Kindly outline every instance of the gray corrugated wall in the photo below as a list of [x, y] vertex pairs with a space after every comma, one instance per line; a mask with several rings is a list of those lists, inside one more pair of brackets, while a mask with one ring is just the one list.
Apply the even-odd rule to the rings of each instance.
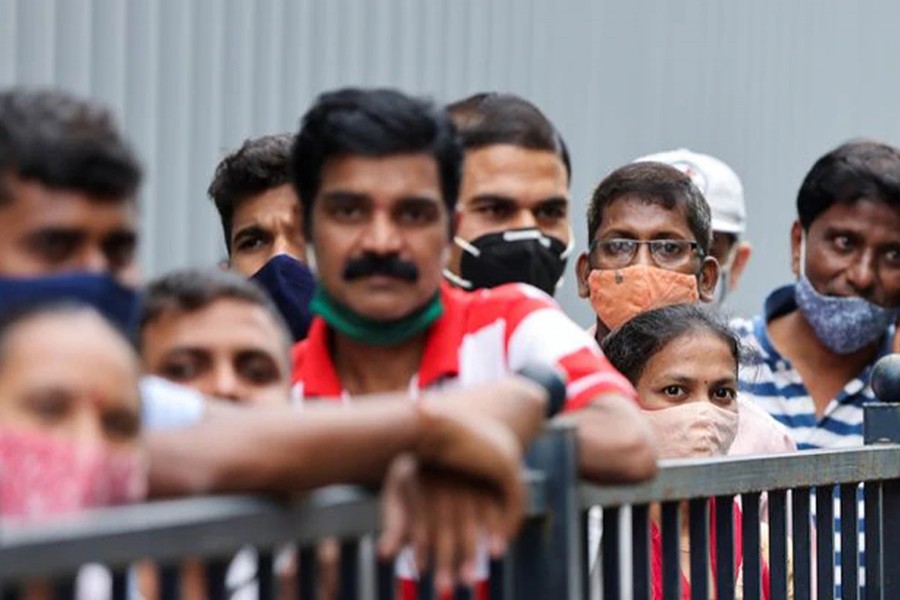
[[[793, 198], [802, 176], [817, 156], [847, 138], [866, 135], [900, 143], [900, 2], [815, 0], [316, 0], [0, 0], [0, 84], [54, 84], [96, 96], [115, 106], [146, 164], [148, 175], [143, 194], [143, 264], [148, 275], [183, 265], [212, 263], [223, 254], [218, 224], [204, 192], [216, 160], [248, 136], [290, 129], [317, 92], [340, 85], [391, 85], [446, 101], [485, 89], [513, 91], [534, 100], [558, 123], [574, 155], [574, 221], [580, 248], [585, 238], [583, 210], [592, 186], [610, 169], [641, 154], [683, 145], [716, 154], [730, 162], [744, 178], [750, 207], [750, 237], [757, 249], [735, 308], [743, 313], [756, 310], [764, 292], [787, 277], [787, 228], [793, 216]], [[567, 285], [563, 305], [587, 323], [589, 313]]]

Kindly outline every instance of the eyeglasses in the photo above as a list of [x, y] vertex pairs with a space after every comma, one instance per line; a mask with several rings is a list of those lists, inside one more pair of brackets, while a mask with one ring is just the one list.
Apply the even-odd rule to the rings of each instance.
[[595, 263], [598, 267], [610, 269], [629, 267], [635, 257], [640, 246], [645, 244], [649, 246], [651, 259], [657, 266], [665, 268], [677, 268], [683, 266], [691, 260], [696, 251], [698, 257], [702, 255], [697, 242], [688, 240], [674, 239], [639, 240], [620, 238], [604, 240], [593, 240], [589, 246]]

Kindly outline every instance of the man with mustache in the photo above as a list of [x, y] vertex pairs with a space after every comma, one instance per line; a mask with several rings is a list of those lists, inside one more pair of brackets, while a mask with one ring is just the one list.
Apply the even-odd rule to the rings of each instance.
[[[514, 284], [468, 294], [442, 284], [442, 272], [447, 260], [463, 155], [448, 115], [430, 104], [392, 90], [345, 89], [322, 95], [305, 116], [294, 145], [290, 165], [304, 212], [304, 224], [315, 254], [319, 280], [311, 305], [315, 315], [308, 338], [294, 348], [294, 389], [303, 399], [340, 398], [344, 403], [363, 402], [361, 395], [404, 392], [413, 400], [436, 390], [492, 382], [536, 364], [558, 370], [566, 380], [566, 407], [573, 412], [577, 426], [581, 473], [596, 480], [638, 481], [652, 475], [656, 464], [648, 427], [635, 407], [633, 388], [605, 360], [591, 339], [562, 313], [550, 298], [528, 286]], [[415, 598], [415, 568], [408, 556], [398, 562], [402, 598]], [[474, 565], [477, 598], [485, 593], [483, 564]]]

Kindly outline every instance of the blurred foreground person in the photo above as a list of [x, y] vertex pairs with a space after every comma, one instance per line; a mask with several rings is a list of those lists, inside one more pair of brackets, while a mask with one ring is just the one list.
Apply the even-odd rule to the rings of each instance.
[[290, 351], [292, 340], [276, 308], [261, 287], [234, 274], [215, 270], [190, 269], [171, 273], [151, 282], [144, 291], [140, 328], [140, 349], [145, 372], [194, 389], [207, 397], [255, 406], [287, 405], [290, 394]]
[[297, 195], [290, 182], [288, 162], [293, 135], [281, 134], [250, 139], [220, 162], [208, 190], [220, 217], [231, 269], [245, 277], [254, 279], [263, 285], [281, 312], [295, 340], [304, 339], [311, 319], [309, 304], [315, 285], [314, 277], [307, 263], [307, 252], [301, 210]]
[[38, 306], [3, 316], [0, 327], [0, 516], [9, 517], [39, 519], [89, 508], [138, 501], [146, 492], [146, 463], [140, 435], [139, 366], [134, 352], [126, 340], [92, 308], [71, 304]]

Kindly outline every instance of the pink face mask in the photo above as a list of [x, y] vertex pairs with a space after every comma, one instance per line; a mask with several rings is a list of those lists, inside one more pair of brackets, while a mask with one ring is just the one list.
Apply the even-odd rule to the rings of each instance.
[[73, 512], [84, 509], [134, 502], [142, 499], [146, 496], [147, 472], [145, 461], [137, 450], [112, 450], [102, 445], [89, 445], [42, 432], [0, 428], [0, 517], [36, 518]]
[[610, 330], [614, 330], [638, 314], [654, 309], [681, 303], [694, 304], [699, 301], [697, 276], [660, 268], [639, 264], [620, 269], [592, 270], [588, 277], [591, 304], [596, 314]]
[[736, 406], [728, 409], [717, 406], [709, 402], [688, 402], [669, 408], [643, 411], [654, 430], [659, 454], [662, 458], [699, 458], [725, 455], [734, 441], [738, 427], [738, 414]]

